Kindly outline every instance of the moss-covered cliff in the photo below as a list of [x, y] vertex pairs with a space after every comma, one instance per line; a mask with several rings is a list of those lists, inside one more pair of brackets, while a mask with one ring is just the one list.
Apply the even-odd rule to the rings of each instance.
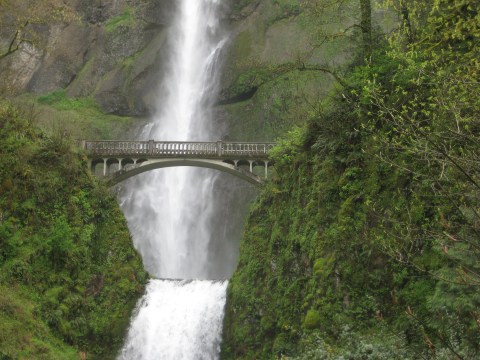
[[135, 251], [124, 219], [114, 198], [104, 186], [96, 182], [87, 171], [86, 158], [62, 132], [50, 137], [35, 127], [33, 115], [2, 101], [0, 107], [0, 294], [0, 359], [113, 359], [122, 342], [133, 306], [142, 292], [146, 276], [140, 258]]
[[[327, 96], [332, 89], [339, 84], [335, 77], [340, 77], [347, 67], [361, 58], [362, 40], [360, 9], [360, 1], [350, 0], [337, 2], [323, 1], [256, 0], [247, 1], [231, 1], [230, 28], [231, 34], [224, 66], [222, 86], [217, 116], [228, 125], [228, 137], [237, 140], [245, 139], [261, 141], [274, 138], [284, 133], [294, 125], [300, 125], [316, 111], [316, 104]], [[390, 30], [393, 15], [379, 7], [380, 1], [372, 1], [372, 18], [375, 34]]]
[[[478, 10], [474, 0], [399, 1], [243, 0], [230, 2], [230, 24], [232, 32], [216, 114], [218, 121], [229, 124], [224, 134], [234, 140], [270, 140], [295, 126], [272, 154], [278, 175], [265, 186], [248, 219], [238, 270], [230, 283], [222, 357], [236, 359], [288, 357], [306, 359], [410, 359], [414, 358], [475, 359], [479, 351], [479, 218], [478, 143], [479, 123]], [[114, 199], [86, 173], [83, 156], [73, 150], [67, 136], [118, 137], [140, 117], [155, 111], [152, 94], [162, 75], [162, 63], [173, 0], [63, 1], [50, 0], [28, 1], [0, 0], [0, 94], [37, 113], [41, 127], [50, 129], [49, 136], [29, 124], [30, 114], [3, 103], [0, 107], [0, 146], [0, 357], [57, 359], [85, 357], [111, 359], [119, 345], [135, 298], [140, 294], [145, 276]], [[362, 19], [367, 2], [373, 8], [371, 22]], [[386, 39], [381, 36], [385, 29], [391, 35]], [[390, 10], [378, 6], [386, 2]]]
[[479, 202], [480, 196], [478, 160], [480, 93], [478, 88], [480, 23], [475, 1], [439, 1], [433, 9], [425, 3], [408, 3], [398, 9], [401, 14], [399, 28], [382, 43], [378, 43], [372, 57], [345, 76], [345, 87], [332, 93], [328, 100], [317, 105], [320, 110], [303, 126], [291, 131], [272, 153], [278, 175], [265, 186], [251, 210], [241, 248], [238, 268], [229, 285], [222, 355], [223, 359], [477, 359], [480, 350], [479, 311]]

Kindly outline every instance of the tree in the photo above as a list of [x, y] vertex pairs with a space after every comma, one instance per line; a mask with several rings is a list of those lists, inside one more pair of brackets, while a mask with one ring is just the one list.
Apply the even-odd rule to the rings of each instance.
[[[366, 80], [364, 89], [371, 117], [366, 125], [379, 144], [371, 154], [414, 181], [410, 188], [410, 195], [423, 203], [423, 222], [419, 223], [414, 216], [402, 218], [401, 223], [386, 209], [378, 209], [378, 214], [384, 223], [385, 251], [408, 267], [413, 267], [436, 282], [435, 294], [429, 298], [428, 308], [434, 316], [421, 318], [411, 311], [411, 318], [452, 352], [457, 358], [462, 359], [478, 351], [480, 297], [477, 292], [480, 282], [480, 172], [478, 165], [480, 158], [480, 119], [479, 56], [480, 24], [478, 8], [473, 0], [436, 0], [431, 8], [425, 3], [400, 1], [396, 4], [403, 15], [404, 26], [392, 38], [387, 56], [392, 68], [388, 74], [376, 74]], [[409, 229], [398, 236], [393, 232], [400, 229]]]
[[364, 58], [369, 62], [372, 54], [372, 26], [371, 5], [370, 0], [360, 0], [361, 17], [361, 21], [360, 26], [362, 31], [362, 35], [363, 39], [362, 38], [364, 53]]

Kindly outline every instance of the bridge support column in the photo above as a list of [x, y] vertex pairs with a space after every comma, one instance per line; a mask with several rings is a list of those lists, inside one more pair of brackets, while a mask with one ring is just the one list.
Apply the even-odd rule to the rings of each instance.
[[107, 163], [108, 159], [107, 158], [103, 158], [104, 163], [103, 172], [103, 176], [106, 176], [107, 174]]
[[255, 161], [249, 160], [250, 168], [250, 172], [253, 173], [253, 162]]
[[123, 158], [119, 158], [118, 161], [119, 161], [118, 166], [118, 171], [122, 170], [122, 162]]
[[269, 161], [264, 161], [265, 165], [265, 178], [268, 178], [268, 165]]

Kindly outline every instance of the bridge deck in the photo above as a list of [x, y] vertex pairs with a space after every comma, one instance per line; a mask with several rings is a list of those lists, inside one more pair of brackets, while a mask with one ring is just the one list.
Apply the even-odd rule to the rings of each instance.
[[226, 142], [222, 141], [210, 142], [192, 142], [170, 141], [114, 141], [84, 141], [83, 146], [87, 150], [91, 157], [108, 157], [112, 156], [135, 157], [158, 158], [196, 158], [229, 159], [236, 158], [262, 160], [268, 159], [268, 152], [276, 143], [244, 142]]

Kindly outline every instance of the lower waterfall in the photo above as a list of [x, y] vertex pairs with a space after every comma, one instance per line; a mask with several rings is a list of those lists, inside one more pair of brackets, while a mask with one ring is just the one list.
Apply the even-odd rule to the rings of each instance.
[[227, 281], [217, 281], [195, 280], [191, 281], [157, 280], [151, 280], [147, 287], [147, 292], [139, 304], [128, 336], [127, 343], [118, 359], [123, 360], [136, 359], [140, 360], [163, 359], [167, 360], [178, 359], [203, 359], [208, 360], [217, 358], [220, 348], [223, 314]]

